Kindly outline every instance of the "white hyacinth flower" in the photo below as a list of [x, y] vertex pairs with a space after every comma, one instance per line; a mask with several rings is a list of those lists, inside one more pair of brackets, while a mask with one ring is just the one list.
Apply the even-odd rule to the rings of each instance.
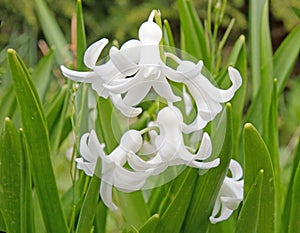
[[185, 165], [201, 169], [209, 169], [219, 165], [219, 158], [209, 162], [203, 162], [210, 157], [212, 150], [212, 146], [210, 138], [208, 134], [204, 133], [200, 147], [197, 153], [193, 154], [186, 149], [183, 138], [183, 128], [184, 124], [181, 112], [175, 106], [169, 106], [162, 109], [158, 114], [157, 120], [158, 121], [151, 125], [155, 125], [159, 128], [160, 134], [155, 136], [154, 142], [157, 153], [152, 159], [145, 161], [134, 154], [130, 153], [129, 163], [132, 168], [139, 171], [151, 169], [152, 173], [156, 175], [166, 170], [169, 166], [180, 165]]
[[[127, 161], [128, 153], [135, 153], [140, 149], [142, 142], [141, 134], [135, 130], [128, 130], [122, 137], [119, 146], [108, 155], [107, 156], [103, 150], [104, 146], [99, 143], [96, 133], [92, 129], [91, 133], [87, 133], [82, 136], [80, 144], [80, 152], [83, 158], [77, 158], [76, 160], [78, 169], [82, 169], [87, 175], [91, 176], [95, 174], [99, 175], [101, 179], [100, 192], [101, 197], [106, 206], [113, 210], [117, 210], [117, 206], [112, 202], [112, 190], [113, 186], [119, 190], [125, 192], [131, 192], [139, 190], [143, 187], [146, 180], [149, 175], [147, 172], [139, 172], [131, 171], [123, 167]], [[98, 157], [101, 161], [101, 173], [98, 171], [94, 171], [95, 169]]]
[[[125, 104], [124, 103], [121, 94], [115, 94], [110, 92], [104, 85], [116, 80], [125, 79], [125, 76], [119, 72], [113, 64], [111, 60], [101, 65], [96, 65], [98, 58], [106, 45], [107, 45], [108, 41], [105, 37], [89, 46], [86, 51], [84, 55], [84, 64], [92, 71], [74, 71], [69, 69], [62, 65], [61, 68], [63, 75], [76, 82], [91, 83], [93, 88], [99, 96], [106, 98], [110, 97], [111, 101], [122, 114], [128, 117], [132, 117], [136, 116], [140, 114], [142, 110], [141, 108], [134, 108]], [[130, 58], [132, 62], [136, 62], [139, 56], [139, 46], [140, 42], [137, 40], [130, 40], [123, 44], [119, 51], [121, 53], [125, 56]], [[110, 53], [113, 54], [116, 49], [115, 47], [111, 47]]]
[[242, 83], [242, 79], [239, 72], [232, 67], [228, 67], [228, 72], [230, 79], [232, 83], [232, 86], [226, 90], [220, 89], [213, 85], [201, 72], [203, 65], [201, 61], [196, 64], [190, 61], [182, 61], [176, 56], [167, 52], [165, 56], [169, 57], [178, 63], [177, 71], [175, 73], [171, 68], [165, 71], [170, 79], [176, 82], [181, 82], [185, 84], [196, 103], [198, 113], [194, 121], [191, 125], [195, 125], [195, 128], [201, 129], [205, 127], [207, 123], [215, 118], [218, 113], [223, 109], [221, 103], [224, 103], [228, 101], [233, 97], [235, 93], [240, 87]]
[[[209, 218], [210, 222], [214, 224], [225, 220], [229, 218], [235, 209], [237, 209], [240, 203], [243, 199], [243, 195], [244, 181], [242, 178], [243, 174], [243, 170], [238, 162], [234, 160], [230, 161], [229, 169], [231, 173], [231, 177], [226, 176], [220, 190], [213, 209], [212, 214]], [[217, 216], [220, 211], [219, 217]]]

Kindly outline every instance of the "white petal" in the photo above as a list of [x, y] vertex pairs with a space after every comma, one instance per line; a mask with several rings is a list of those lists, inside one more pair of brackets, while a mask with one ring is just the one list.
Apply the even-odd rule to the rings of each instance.
[[186, 134], [188, 134], [192, 132], [197, 131], [204, 128], [207, 124], [208, 122], [203, 120], [200, 115], [197, 115], [192, 123], [188, 125], [184, 123], [182, 125], [182, 131]]
[[185, 86], [183, 84], [182, 95], [183, 93], [183, 98], [185, 109], [185, 114], [188, 116], [191, 112], [193, 108], [192, 100], [191, 96], [187, 93]]
[[132, 62], [137, 64], [139, 62], [140, 58], [141, 42], [138, 40], [133, 39], [128, 41], [127, 41], [121, 46], [120, 50], [124, 56], [125, 56], [131, 60]]
[[212, 224], [215, 224], [222, 221], [226, 220], [230, 217], [233, 212], [234, 211], [227, 208], [222, 207], [221, 215], [219, 217], [215, 218], [215, 216], [210, 216], [210, 218], [209, 219]]
[[115, 94], [117, 95], [110, 95], [110, 98], [113, 104], [124, 116], [129, 117], [129, 118], [138, 116], [142, 111], [142, 109], [140, 108], [135, 108], [125, 104], [120, 94]]
[[93, 69], [95, 66], [98, 58], [104, 48], [107, 44], [108, 43], [108, 39], [104, 38], [94, 43], [88, 47], [84, 55], [84, 62], [87, 67], [91, 69]]
[[91, 163], [89, 162], [83, 162], [85, 161], [81, 158], [76, 158], [75, 160], [77, 164], [77, 168], [84, 171], [86, 175], [91, 176], [93, 176], [95, 170], [96, 164], [96, 162]]
[[142, 82], [136, 84], [130, 88], [124, 98], [124, 103], [130, 106], [134, 106], [140, 103], [145, 97], [148, 93], [151, 87], [151, 83], [147, 82]]
[[133, 62], [115, 47], [112, 47], [110, 51], [110, 58], [113, 63], [118, 70], [124, 75], [126, 76], [130, 76], [134, 74], [139, 70], [138, 65]]
[[104, 203], [109, 209], [114, 211], [118, 209], [118, 208], [112, 201], [112, 185], [108, 183], [107, 183], [102, 180], [101, 183], [100, 188], [100, 192], [101, 198]]
[[90, 150], [89, 145], [88, 139], [90, 135], [90, 133], [85, 133], [87, 134], [82, 135], [80, 142], [80, 153], [81, 155], [86, 161], [91, 162], [96, 162], [97, 158], [97, 152], [96, 152], [92, 154]]
[[94, 72], [93, 71], [83, 72], [71, 70], [62, 65], [61, 64], [60, 68], [64, 76], [74, 81], [78, 82], [82, 82], [91, 83], [93, 79], [97, 78]]
[[114, 173], [114, 186], [118, 189], [122, 191], [131, 192], [139, 190], [143, 187], [146, 181], [146, 180], [149, 176], [149, 172], [138, 172], [130, 171], [122, 167], [118, 166], [116, 166]]
[[196, 156], [197, 159], [202, 160], [206, 159], [211, 155], [212, 151], [212, 145], [211, 140], [208, 134], [205, 132], [203, 135], [203, 136], [200, 147]]
[[143, 140], [140, 132], [136, 130], [129, 130], [123, 134], [120, 141], [120, 145], [119, 145], [123, 150], [127, 152], [131, 151], [135, 153], [140, 150], [140, 149], [142, 146]]
[[182, 99], [179, 97], [174, 95], [174, 94], [169, 83], [167, 82], [166, 78], [165, 78], [161, 76], [159, 80], [153, 83], [153, 88], [157, 93], [159, 95], [162, 97], [164, 97], [167, 101], [172, 103], [175, 102], [179, 101]]
[[243, 171], [241, 166], [237, 161], [233, 160], [231, 160], [230, 163], [229, 168], [231, 172], [232, 176], [231, 180], [232, 179], [237, 180], [241, 179], [243, 175]]

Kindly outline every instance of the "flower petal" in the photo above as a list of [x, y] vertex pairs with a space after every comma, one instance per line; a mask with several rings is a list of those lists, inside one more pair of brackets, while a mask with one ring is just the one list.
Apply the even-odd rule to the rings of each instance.
[[112, 184], [107, 183], [102, 180], [101, 183], [100, 188], [100, 192], [101, 198], [104, 203], [110, 210], [115, 211], [119, 208], [113, 203], [112, 198]]
[[134, 74], [138, 71], [139, 68], [137, 64], [136, 64], [127, 57], [115, 47], [112, 47], [110, 51], [110, 58], [113, 63], [118, 70], [124, 75], [126, 76], [130, 76]]
[[174, 94], [169, 83], [167, 81], [163, 76], [160, 76], [159, 80], [153, 82], [153, 88], [157, 93], [159, 95], [162, 97], [164, 97], [167, 101], [172, 103], [175, 102], [179, 101], [182, 99], [179, 97], [174, 95]]
[[125, 104], [130, 106], [134, 106], [140, 103], [145, 97], [148, 93], [151, 87], [151, 83], [144, 81], [146, 82], [141, 82], [136, 84], [129, 89], [123, 100]]
[[75, 71], [69, 69], [62, 65], [61, 64], [60, 68], [64, 76], [74, 81], [78, 82], [82, 82], [91, 83], [94, 78], [96, 78], [95, 75], [96, 74], [92, 71], [85, 72]]
[[104, 38], [94, 43], [88, 47], [84, 55], [84, 62], [87, 67], [91, 69], [93, 69], [96, 65], [97, 60], [103, 49], [107, 44], [108, 43], [108, 39]]
[[142, 111], [142, 108], [135, 108], [125, 104], [123, 100], [119, 94], [114, 94], [109, 96], [113, 104], [124, 116], [129, 117], [129, 118], [138, 116]]
[[203, 160], [207, 159], [211, 154], [212, 152], [212, 145], [211, 140], [208, 134], [205, 132], [203, 135], [200, 147], [197, 153], [196, 158], [196, 159]]

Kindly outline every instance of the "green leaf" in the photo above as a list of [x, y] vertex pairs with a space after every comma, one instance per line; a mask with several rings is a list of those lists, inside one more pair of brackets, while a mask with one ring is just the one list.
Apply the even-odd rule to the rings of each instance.
[[286, 84], [295, 64], [295, 63], [299, 57], [300, 45], [300, 40], [299, 42], [300, 34], [300, 24], [298, 24], [288, 35], [280, 45], [278, 49], [276, 51], [274, 55], [273, 61], [274, 65], [274, 72], [275, 76], [278, 80], [278, 94], [279, 94], [283, 91]]
[[99, 201], [98, 204], [96, 211], [96, 215], [94, 221], [95, 228], [94, 232], [96, 232], [100, 233], [105, 232], [106, 226], [107, 212], [107, 208], [103, 202], [104, 201]]
[[51, 12], [46, 3], [44, 0], [35, 0], [36, 13], [40, 22], [41, 27], [46, 38], [51, 47], [54, 46], [55, 48], [56, 53], [55, 54], [57, 62], [60, 64], [71, 61], [72, 60], [71, 55], [68, 50], [68, 45], [64, 37], [64, 35], [56, 21], [55, 16], [51, 14]]
[[46, 115], [48, 126], [49, 133], [50, 137], [50, 146], [53, 154], [56, 154], [58, 149], [61, 142], [63, 130], [66, 122], [66, 118], [67, 112], [69, 105], [69, 87], [68, 85], [64, 85], [51, 103], [47, 110], [45, 106], [46, 111]]
[[86, 70], [86, 65], [85, 67], [83, 59], [86, 48], [86, 39], [85, 32], [83, 15], [82, 6], [82, 2], [81, 0], [77, 0], [76, 22], [76, 69], [79, 70]]
[[139, 233], [154, 233], [158, 231], [156, 230], [159, 220], [159, 215], [157, 214], [155, 214], [149, 218], [141, 228], [140, 227]]
[[251, 61], [253, 88], [252, 103], [249, 110], [247, 121], [252, 123], [257, 126], [264, 139], [268, 139], [269, 127], [269, 111], [271, 103], [273, 76], [273, 65], [272, 56], [273, 56], [271, 39], [269, 25], [269, 7], [268, 0], [261, 1], [257, 0], [252, 0], [250, 3], [250, 29]]
[[35, 223], [33, 209], [32, 190], [32, 186], [31, 167], [28, 153], [28, 144], [25, 137], [24, 133], [22, 129], [20, 129], [21, 143], [23, 158], [22, 183], [22, 194], [24, 197], [24, 201], [22, 204], [21, 209], [23, 213], [23, 218], [24, 232], [33, 233], [35, 232], [35, 227], [34, 229]]
[[253, 97], [257, 95], [260, 85], [261, 78], [260, 65], [261, 64], [260, 60], [261, 42], [260, 43], [261, 37], [261, 18], [264, 5], [267, 0], [253, 0], [249, 1], [249, 27], [250, 49], [250, 55], [251, 71], [252, 79]]
[[289, 218], [288, 232], [291, 233], [295, 233], [300, 232], [299, 223], [300, 225], [300, 219], [299, 215], [300, 207], [300, 197], [298, 192], [300, 187], [300, 165], [299, 163], [296, 171], [294, 180], [293, 184], [292, 195], [291, 206], [291, 210], [289, 215], [290, 219]]
[[[262, 192], [262, 187], [264, 174], [264, 170], [261, 169], [258, 173], [258, 174], [247, 195], [244, 202], [239, 215], [236, 227], [236, 233], [258, 233], [258, 224], [260, 216], [260, 211]], [[246, 228], [248, 227], [246, 226], [252, 226], [250, 227]]]
[[44, 112], [35, 87], [27, 69], [14, 50], [10, 49], [8, 51], [8, 59], [18, 105], [20, 112], [25, 136], [27, 140], [33, 178], [43, 217], [46, 227], [49, 232], [59, 232], [63, 233], [67, 232], [67, 227], [58, 193], [54, 174], [52, 164], [50, 158], [50, 148], [49, 139]]
[[292, 202], [293, 189], [294, 181], [296, 176], [296, 172], [299, 164], [300, 164], [300, 140], [298, 140], [298, 145], [294, 156], [292, 172], [291, 171], [290, 179], [287, 192], [285, 199], [284, 208], [282, 215], [282, 232], [288, 232], [288, 226], [290, 218]]
[[205, 40], [204, 32], [203, 27], [194, 7], [192, 5], [190, 1], [184, 0], [179, 0], [177, 1], [179, 12], [181, 25], [181, 29], [182, 29], [181, 33], [184, 38], [184, 47], [186, 52], [198, 59], [204, 60], [204, 63], [208, 65], [209, 64], [208, 57], [207, 46]]
[[171, 46], [169, 47], [175, 48], [175, 44], [171, 28], [169, 24], [168, 20], [165, 19], [163, 22], [164, 39], [166, 45]]
[[[95, 173], [92, 178], [88, 189], [86, 194], [84, 200], [80, 213], [78, 223], [76, 230], [76, 233], [83, 233], [90, 232], [93, 224], [96, 213], [96, 207], [98, 203], [100, 186], [100, 179]], [[100, 160], [97, 160], [96, 170], [100, 170]]]
[[194, 169], [189, 169], [185, 174], [185, 176], [181, 183], [181, 187], [179, 188], [172, 201], [162, 215], [160, 219], [157, 231], [160, 232], [180, 232], [181, 227], [182, 225], [189, 206], [192, 198], [194, 186], [198, 175], [198, 170]]
[[48, 54], [41, 58], [34, 70], [32, 74], [32, 77], [34, 81], [39, 95], [42, 101], [43, 102], [44, 102], [47, 91], [47, 89], [49, 85], [51, 77], [51, 74], [54, 57], [54, 51], [52, 48], [48, 53]]
[[22, 184], [23, 174], [23, 165], [22, 152], [20, 142], [20, 137], [17, 131], [13, 125], [9, 118], [6, 118], [4, 127], [2, 132], [0, 144], [0, 207], [6, 224], [6, 228], [7, 232], [16, 233], [25, 231], [24, 224], [25, 224], [24, 219], [23, 211], [22, 206], [23, 202], [25, 202], [23, 194]]
[[227, 173], [229, 164], [231, 159], [232, 151], [232, 114], [231, 105], [228, 103], [226, 106], [226, 133], [223, 145], [221, 151], [219, 155], [220, 160], [220, 164], [218, 167], [211, 169], [203, 175], [199, 177], [193, 193], [192, 201], [189, 207], [186, 218], [184, 224], [183, 232], [191, 233], [198, 232], [206, 232], [208, 225], [210, 216], [213, 208], [220, 188]]
[[300, 18], [300, 9], [298, 8], [292, 7], [292, 9], [297, 16], [299, 20]]
[[244, 143], [245, 163], [244, 167], [245, 173], [244, 182], [245, 188], [244, 188], [246, 196], [250, 189], [251, 185], [255, 182], [255, 178], [258, 172], [262, 169], [264, 170], [264, 175], [260, 208], [259, 219], [258, 225], [257, 232], [261, 232], [270, 233], [276, 232], [276, 220], [277, 202], [275, 191], [276, 191], [275, 182], [276, 177], [275, 177], [271, 159], [269, 152], [263, 140], [256, 129], [249, 123], [247, 123], [244, 128]]

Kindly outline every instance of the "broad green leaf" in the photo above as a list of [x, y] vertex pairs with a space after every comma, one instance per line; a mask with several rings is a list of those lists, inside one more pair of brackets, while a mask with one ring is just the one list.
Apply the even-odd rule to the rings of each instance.
[[55, 53], [56, 59], [59, 64], [63, 64], [64, 62], [68, 62], [72, 59], [70, 54], [68, 50], [68, 45], [65, 38], [63, 33], [60, 28], [56, 20], [54, 14], [53, 16], [45, 1], [43, 0], [35, 0], [35, 4], [37, 16], [44, 34], [47, 40], [51, 47], [54, 46], [56, 51]]
[[22, 152], [20, 142], [20, 136], [12, 123], [9, 118], [6, 118], [4, 127], [1, 135], [0, 148], [0, 207], [6, 224], [6, 228], [7, 232], [15, 233], [24, 232], [25, 230], [25, 226], [24, 217], [23, 213], [24, 209], [23, 203], [25, 203], [23, 189], [22, 185], [23, 175], [23, 163]]
[[37, 91], [42, 101], [43, 102], [44, 102], [48, 87], [50, 82], [51, 76], [52, 67], [54, 59], [54, 50], [50, 50], [47, 55], [46, 55], [40, 59], [32, 74], [32, 77], [36, 86]]
[[[263, 182], [264, 172], [263, 170], [259, 170], [258, 174], [247, 195], [244, 202], [239, 215], [236, 227], [236, 233], [245, 233], [243, 232], [252, 233], [258, 233], [258, 224], [260, 216], [260, 211], [262, 192], [262, 186]], [[252, 227], [247, 227], [247, 226], [251, 226]]]
[[24, 132], [28, 145], [28, 149], [34, 183], [39, 200], [44, 221], [46, 227], [49, 232], [63, 233], [67, 232], [67, 227], [60, 200], [58, 193], [54, 174], [52, 164], [50, 158], [50, 148], [49, 139], [44, 112], [39, 98], [31, 77], [27, 69], [14, 50], [10, 49], [8, 51], [8, 59], [13, 80], [14, 88], [21, 116]]
[[294, 180], [293, 185], [292, 191], [291, 210], [289, 216], [290, 217], [289, 219], [288, 232], [291, 233], [296, 233], [300, 232], [299, 224], [300, 222], [300, 218], [299, 214], [300, 208], [300, 197], [298, 192], [300, 187], [300, 165], [299, 163], [296, 171]]
[[220, 160], [220, 164], [218, 167], [211, 169], [206, 173], [198, 178], [197, 184], [196, 184], [193, 195], [192, 200], [190, 204], [184, 224], [183, 232], [191, 233], [198, 232], [206, 232], [207, 226], [208, 228], [209, 217], [211, 213], [220, 188], [227, 173], [229, 164], [231, 159], [232, 151], [232, 114], [231, 105], [228, 103], [226, 106], [226, 133], [224, 143], [222, 147], [221, 151], [219, 155]]
[[281, 217], [282, 223], [282, 232], [288, 232], [288, 226], [290, 218], [292, 202], [293, 189], [294, 181], [296, 176], [296, 172], [299, 164], [300, 164], [300, 140], [298, 140], [298, 143], [296, 151], [294, 157], [292, 170], [289, 181], [287, 193], [285, 198], [284, 209]]
[[[96, 207], [98, 203], [100, 186], [100, 178], [95, 174], [94, 174], [89, 185], [89, 187], [85, 196], [83, 204], [80, 213], [76, 230], [76, 233], [83, 233], [90, 232], [93, 224], [96, 213]], [[96, 168], [98, 171], [100, 168], [100, 160], [98, 160]]]
[[149, 218], [141, 228], [140, 227], [139, 233], [154, 233], [158, 231], [156, 230], [159, 220], [159, 215], [157, 214], [155, 214]]
[[1, 208], [0, 210], [0, 231], [6, 232], [6, 225], [2, 212]]
[[79, 70], [86, 70], [86, 65], [85, 67], [83, 59], [86, 48], [86, 39], [85, 32], [83, 15], [82, 6], [82, 2], [81, 0], [77, 0], [76, 22], [76, 69]]
[[185, 174], [185, 178], [181, 181], [181, 186], [175, 195], [174, 198], [162, 215], [159, 221], [157, 232], [180, 232], [181, 227], [182, 225], [193, 195], [193, 191], [196, 180], [199, 172], [195, 169], [189, 169]]
[[264, 175], [260, 208], [259, 219], [258, 225], [257, 232], [273, 233], [276, 232], [276, 217], [277, 205], [275, 181], [276, 177], [274, 176], [274, 172], [270, 155], [267, 147], [262, 138], [256, 129], [249, 123], [247, 123], [244, 128], [244, 143], [245, 163], [244, 167], [245, 173], [244, 179], [245, 191], [244, 195], [247, 196], [251, 186], [255, 182], [255, 178], [258, 172], [262, 169], [264, 170]]
[[283, 91], [286, 84], [289, 78], [294, 66], [296, 62], [299, 57], [300, 47], [300, 40], [299, 42], [300, 34], [300, 24], [298, 24], [288, 35], [280, 45], [278, 49], [276, 51], [274, 55], [273, 61], [274, 65], [274, 74], [276, 79], [277, 77], [278, 81], [278, 94], [279, 94]]

